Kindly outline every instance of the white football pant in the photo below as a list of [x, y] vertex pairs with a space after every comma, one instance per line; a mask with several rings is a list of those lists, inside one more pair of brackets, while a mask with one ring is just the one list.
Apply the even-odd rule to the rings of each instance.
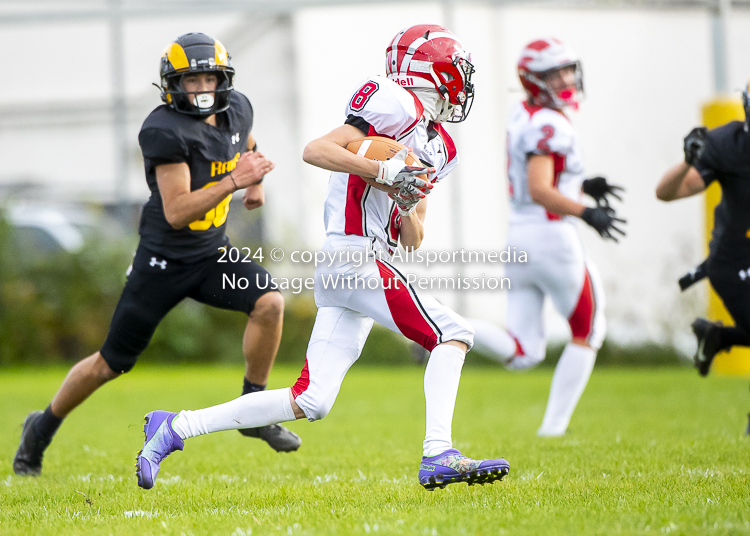
[[[465, 354], [462, 349], [441, 343], [452, 341], [464, 342], [470, 349], [473, 343], [473, 329], [464, 319], [429, 296], [417, 294], [398, 270], [385, 260], [357, 262], [380, 247], [376, 241], [360, 236], [329, 235], [323, 248], [327, 252], [337, 253], [345, 261], [316, 267], [315, 296], [318, 311], [301, 375], [290, 391], [296, 402], [309, 421], [321, 419], [329, 413], [335, 401], [346, 373], [359, 357], [374, 321], [416, 342], [431, 352], [425, 373], [426, 433], [423, 450], [425, 456], [434, 456], [452, 447], [451, 430], [454, 407]], [[196, 411], [182, 411], [172, 424], [182, 439], [216, 431], [257, 427], [294, 419], [287, 389], [248, 394], [228, 403]]]
[[292, 389], [295, 401], [311, 422], [327, 415], [334, 403], [345, 374], [358, 358], [374, 321], [412, 340], [431, 352], [425, 375], [425, 390], [427, 417], [427, 427], [424, 447], [425, 455], [433, 455], [451, 448], [451, 423], [464, 355], [457, 347], [440, 345], [449, 341], [461, 341], [470, 348], [473, 344], [473, 330], [464, 319], [429, 296], [417, 292], [405, 283], [405, 276], [385, 260], [372, 260], [362, 263], [346, 260], [354, 251], [367, 252], [381, 251], [377, 241], [359, 236], [329, 235], [322, 251], [339, 253], [345, 260], [332, 266], [320, 265], [316, 268], [315, 297], [318, 311], [301, 376]]
[[571, 343], [567, 345], [556, 368], [543, 424], [539, 431], [539, 435], [560, 435], [564, 433], [591, 374], [596, 355], [605, 337], [604, 296], [596, 268], [587, 257], [574, 224], [564, 221], [514, 224], [509, 228], [508, 244], [527, 253], [528, 263], [511, 263], [506, 266], [506, 274], [511, 284], [508, 294], [507, 331], [480, 321], [475, 323], [477, 348], [513, 369], [525, 369], [535, 366], [545, 359], [547, 345], [544, 326], [543, 309], [545, 297], [549, 296], [558, 312], [568, 320], [572, 336], [584, 340], [589, 347]]

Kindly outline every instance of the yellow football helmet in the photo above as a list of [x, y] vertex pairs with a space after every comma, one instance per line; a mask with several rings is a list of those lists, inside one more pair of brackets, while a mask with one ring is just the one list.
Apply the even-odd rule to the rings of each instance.
[[[161, 58], [160, 74], [161, 82], [161, 97], [163, 101], [178, 112], [194, 115], [210, 115], [226, 110], [229, 106], [230, 94], [233, 89], [234, 70], [231, 65], [231, 58], [222, 43], [202, 33], [189, 33], [181, 36], [167, 46]], [[215, 91], [198, 93], [191, 101], [181, 84], [183, 75], [201, 72], [212, 72], [218, 76], [219, 82]]]

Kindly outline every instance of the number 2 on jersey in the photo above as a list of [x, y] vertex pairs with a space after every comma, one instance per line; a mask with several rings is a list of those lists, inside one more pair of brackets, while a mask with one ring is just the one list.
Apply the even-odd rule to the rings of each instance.
[[555, 131], [554, 127], [550, 125], [546, 125], [541, 128], [544, 135], [538, 143], [537, 148], [545, 153], [550, 152], [550, 148], [548, 142], [554, 135]]
[[350, 108], [354, 111], [361, 111], [372, 96], [379, 88], [378, 83], [371, 81], [369, 81], [362, 86], [359, 90], [352, 98], [350, 104]]
[[[220, 227], [226, 221], [228, 213], [229, 205], [232, 195], [230, 194], [225, 198], [214, 208], [207, 212], [204, 218], [200, 220], [197, 220], [189, 224], [189, 228], [194, 231], [206, 231], [212, 226]], [[210, 182], [203, 187], [204, 189], [218, 183], [216, 182]]]

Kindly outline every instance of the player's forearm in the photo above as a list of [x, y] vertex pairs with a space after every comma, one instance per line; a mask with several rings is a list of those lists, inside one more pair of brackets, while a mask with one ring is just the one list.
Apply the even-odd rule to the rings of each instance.
[[557, 190], [553, 188], [539, 188], [537, 189], [531, 189], [530, 194], [534, 202], [541, 205], [549, 212], [560, 215], [573, 215], [579, 218], [586, 206], [564, 196]]
[[311, 142], [305, 147], [303, 154], [303, 160], [307, 163], [330, 171], [347, 173], [357, 175], [366, 178], [374, 178], [378, 176], [379, 166], [377, 162], [354, 154], [332, 141], [323, 139], [319, 139]]
[[656, 192], [656, 196], [659, 200], [666, 201], [671, 201], [683, 197], [680, 194], [681, 187], [690, 167], [686, 162], [681, 162], [668, 170], [657, 185]]
[[206, 188], [179, 195], [164, 204], [165, 217], [170, 225], [176, 229], [182, 228], [197, 220], [203, 219], [207, 213], [213, 209], [224, 199], [235, 191], [234, 184], [229, 176], [227, 176], [215, 184]]
[[262, 183], [257, 185], [251, 186], [246, 189], [243, 195], [243, 204], [247, 210], [252, 210], [261, 207], [264, 203], [264, 192]]
[[403, 247], [407, 249], [411, 248], [415, 250], [419, 248], [424, 237], [424, 228], [423, 221], [416, 211], [408, 216], [402, 218], [400, 232], [400, 241]]

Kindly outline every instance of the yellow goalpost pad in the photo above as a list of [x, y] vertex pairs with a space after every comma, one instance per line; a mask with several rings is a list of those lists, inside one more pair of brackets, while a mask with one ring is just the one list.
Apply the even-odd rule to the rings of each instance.
[[[735, 120], [743, 121], [745, 117], [743, 106], [739, 100], [727, 98], [717, 98], [705, 104], [702, 109], [703, 124], [710, 130]], [[742, 347], [734, 347], [728, 352], [720, 352], [716, 357], [713, 363], [713, 369], [716, 373], [731, 375], [750, 375], [750, 348]], [[721, 199], [721, 187], [715, 182], [706, 189], [705, 196], [705, 236], [706, 252], [708, 252], [708, 245], [714, 225], [714, 209]], [[723, 322], [727, 325], [734, 325], [733, 321], [721, 300], [709, 284], [709, 294], [707, 315], [710, 320]]]

